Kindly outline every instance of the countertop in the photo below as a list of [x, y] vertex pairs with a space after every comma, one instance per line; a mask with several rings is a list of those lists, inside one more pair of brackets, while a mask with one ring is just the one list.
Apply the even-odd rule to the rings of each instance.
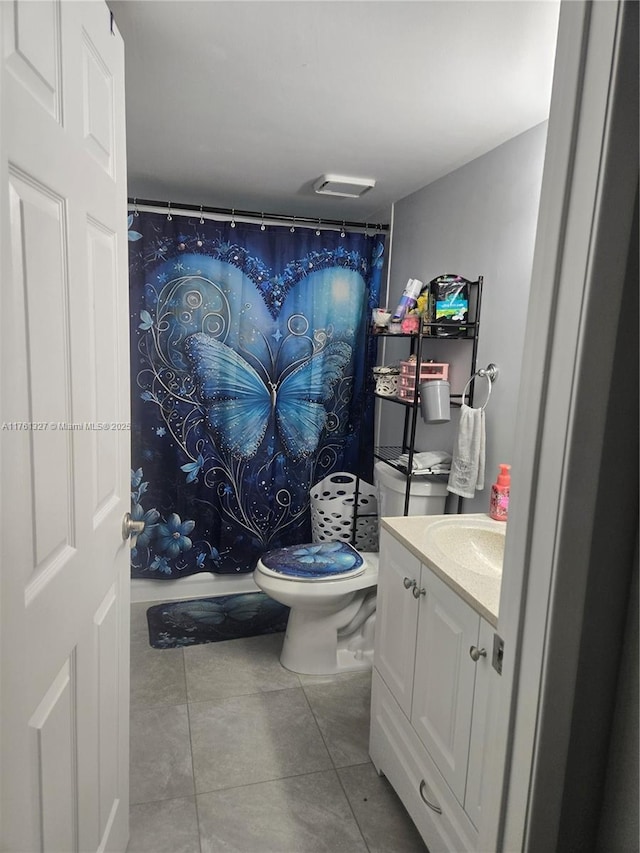
[[[439, 559], [437, 563], [430, 555], [425, 542], [426, 532], [431, 524], [444, 519], [451, 519], [451, 515], [384, 517], [380, 519], [382, 528], [390, 533], [415, 556], [426, 565], [490, 624], [497, 628], [501, 581], [501, 577], [491, 577], [479, 574], [449, 561]], [[481, 519], [504, 530], [504, 522], [495, 521], [486, 514], [480, 513], [457, 516], [458, 518]]]

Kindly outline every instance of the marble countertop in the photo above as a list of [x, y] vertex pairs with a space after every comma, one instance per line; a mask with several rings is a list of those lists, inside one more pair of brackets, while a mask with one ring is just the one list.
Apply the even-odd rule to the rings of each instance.
[[[501, 576], [495, 577], [480, 574], [430, 552], [425, 533], [431, 525], [444, 519], [452, 519], [451, 515], [419, 516], [385, 517], [381, 518], [381, 526], [390, 533], [415, 556], [426, 565], [477, 612], [493, 626], [497, 628], [501, 581]], [[501, 531], [505, 529], [504, 522], [494, 521], [487, 514], [479, 513], [455, 517], [488, 522]]]

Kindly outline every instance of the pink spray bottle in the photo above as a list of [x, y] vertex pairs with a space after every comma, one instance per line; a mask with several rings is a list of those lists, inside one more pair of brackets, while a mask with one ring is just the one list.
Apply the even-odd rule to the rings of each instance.
[[508, 514], [510, 487], [510, 470], [511, 466], [507, 464], [500, 464], [497, 480], [492, 486], [491, 490], [489, 514], [491, 518], [501, 521], [507, 521]]

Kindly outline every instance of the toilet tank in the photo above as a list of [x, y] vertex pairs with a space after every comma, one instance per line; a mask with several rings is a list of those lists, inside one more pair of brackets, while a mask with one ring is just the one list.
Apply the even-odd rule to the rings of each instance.
[[[406, 487], [406, 475], [379, 460], [374, 467], [374, 481], [377, 491], [379, 517], [388, 516], [404, 516], [404, 507]], [[447, 495], [447, 483], [428, 481], [418, 476], [412, 478], [408, 515], [435, 515], [444, 514]]]

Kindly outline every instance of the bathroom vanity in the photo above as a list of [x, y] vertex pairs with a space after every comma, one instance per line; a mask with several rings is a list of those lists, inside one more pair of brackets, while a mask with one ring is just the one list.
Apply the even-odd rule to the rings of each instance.
[[377, 614], [372, 691], [370, 754], [377, 771], [388, 778], [410, 814], [430, 851], [476, 851], [482, 802], [484, 758], [490, 748], [487, 729], [491, 698], [498, 672], [491, 666], [499, 601], [505, 526], [483, 514], [412, 517], [381, 519]]

